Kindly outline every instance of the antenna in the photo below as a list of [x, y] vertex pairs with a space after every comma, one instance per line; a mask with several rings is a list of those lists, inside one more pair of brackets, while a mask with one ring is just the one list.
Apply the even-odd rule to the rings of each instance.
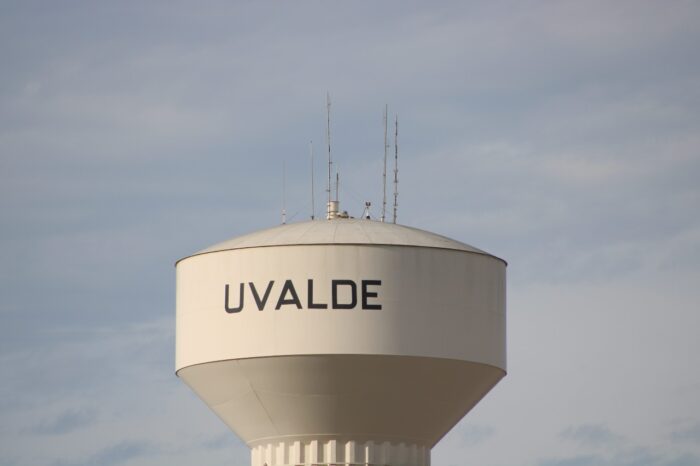
[[331, 146], [330, 119], [330, 113], [331, 103], [329, 94], [327, 91], [326, 107], [327, 105], [327, 134], [328, 156], [328, 181], [327, 188], [328, 200], [327, 217], [330, 217], [331, 209], [331, 203], [332, 199], [331, 194], [331, 175], [332, 169]]
[[310, 150], [311, 172], [311, 220], [315, 220], [315, 209], [314, 186], [314, 161], [313, 146], [313, 142], [311, 139], [310, 144]]
[[335, 199], [337, 203], [339, 200], [339, 173], [340, 172], [336, 171], [336, 176], [335, 195]]
[[370, 219], [370, 212], [371, 202], [367, 201], [366, 200], [364, 210], [362, 216], [362, 218], [366, 219]]
[[383, 177], [383, 200], [382, 209], [381, 222], [385, 222], [386, 208], [386, 183], [387, 161], [387, 151], [388, 147], [387, 140], [387, 128], [388, 110], [388, 106], [386, 103], [383, 115], [384, 131], [384, 154]]
[[394, 140], [395, 156], [394, 179], [394, 194], [393, 217], [393, 222], [395, 225], [397, 218], [397, 213], [398, 183], [398, 116], [396, 113], [395, 118], [395, 134]]
[[283, 163], [283, 179], [282, 188], [283, 186], [282, 193], [282, 224], [286, 224], [286, 164], [284, 160]]

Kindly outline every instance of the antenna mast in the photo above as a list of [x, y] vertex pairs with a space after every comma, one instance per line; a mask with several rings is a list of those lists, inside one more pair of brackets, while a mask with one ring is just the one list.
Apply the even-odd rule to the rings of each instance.
[[396, 224], [397, 214], [397, 209], [398, 187], [398, 116], [396, 113], [395, 118], [395, 132], [394, 143], [395, 153], [394, 182], [394, 194], [393, 217], [393, 223]]
[[286, 164], [284, 160], [283, 163], [283, 182], [282, 209], [282, 224], [286, 224]]
[[310, 149], [311, 171], [311, 220], [315, 220], [315, 209], [314, 186], [314, 161], [313, 146], [313, 142], [311, 139], [310, 144]]
[[387, 162], [387, 152], [388, 146], [387, 142], [388, 122], [387, 123], [388, 115], [388, 106], [386, 103], [383, 115], [384, 131], [384, 154], [383, 177], [383, 200], [382, 209], [381, 222], [385, 222], [386, 210], [386, 184]]
[[327, 100], [326, 104], [327, 108], [327, 129], [328, 161], [328, 180], [327, 189], [328, 199], [327, 216], [330, 217], [332, 196], [331, 195], [331, 175], [332, 169], [331, 146], [330, 119], [330, 111], [331, 103], [329, 93], [327, 93]]

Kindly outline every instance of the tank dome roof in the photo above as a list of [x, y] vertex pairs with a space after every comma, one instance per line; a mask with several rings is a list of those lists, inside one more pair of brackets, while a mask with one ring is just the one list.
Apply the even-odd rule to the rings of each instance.
[[229, 239], [197, 252], [191, 256], [229, 250], [261, 247], [305, 245], [346, 244], [408, 246], [447, 249], [494, 256], [484, 251], [464, 243], [437, 234], [406, 226], [364, 219], [336, 219], [332, 220], [315, 220], [281, 225]]

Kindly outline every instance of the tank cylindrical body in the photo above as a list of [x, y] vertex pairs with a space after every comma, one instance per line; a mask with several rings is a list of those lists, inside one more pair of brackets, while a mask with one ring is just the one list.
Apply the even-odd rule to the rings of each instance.
[[430, 449], [506, 374], [505, 262], [473, 247], [434, 234], [402, 226], [366, 220], [341, 219], [290, 224], [232, 239], [177, 262], [177, 325], [176, 372], [252, 449], [252, 466], [347, 464], [410, 466], [429, 465]]

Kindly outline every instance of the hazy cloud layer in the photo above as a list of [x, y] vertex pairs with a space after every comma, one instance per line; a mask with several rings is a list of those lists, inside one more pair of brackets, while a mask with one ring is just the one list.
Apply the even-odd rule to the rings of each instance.
[[632, 452], [628, 455], [617, 455], [611, 458], [595, 455], [584, 455], [572, 457], [545, 460], [539, 463], [539, 466], [636, 466], [696, 466], [700, 464], [700, 457], [690, 454], [663, 456], [651, 454], [647, 452]]
[[51, 435], [58, 435], [63, 434], [83, 428], [95, 422], [97, 416], [95, 410], [85, 409], [79, 409], [71, 408], [64, 411], [54, 418], [48, 421], [45, 421], [37, 425], [33, 430], [35, 433]]
[[680, 425], [678, 429], [673, 431], [671, 434], [672, 440], [679, 442], [689, 442], [700, 446], [700, 422], [695, 421], [693, 422], [685, 422]]
[[584, 424], [573, 427], [569, 427], [561, 432], [561, 436], [565, 439], [571, 440], [579, 443], [583, 446], [590, 447], [607, 446], [621, 442], [624, 438], [612, 432], [607, 426], [598, 424]]
[[56, 462], [54, 466], [71, 466], [94, 465], [96, 464], [108, 466], [123, 464], [131, 460], [137, 459], [152, 453], [152, 449], [148, 444], [139, 442], [121, 442], [112, 446], [100, 450], [85, 461], [77, 463], [65, 463], [61, 461]]
[[[700, 376], [697, 372], [700, 322], [700, 118], [699, 5], [693, 2], [601, 1], [584, 2], [421, 2], [283, 3], [74, 3], [5, 2], [0, 5], [0, 342], [0, 464], [16, 466], [246, 464], [249, 451], [174, 375], [174, 260], [221, 240], [280, 222], [282, 163], [287, 167], [286, 209], [293, 221], [309, 218], [309, 140], [323, 152], [326, 90], [332, 94], [333, 154], [340, 170], [342, 206], [357, 216], [368, 199], [376, 217], [381, 200], [382, 110], [385, 102], [400, 119], [399, 222], [454, 237], [509, 260], [509, 375], [433, 450], [434, 465], [549, 466], [561, 465], [684, 466], [699, 464]], [[321, 213], [324, 186], [318, 183], [315, 210]], [[315, 169], [323, 174], [323, 159], [317, 156]]]

